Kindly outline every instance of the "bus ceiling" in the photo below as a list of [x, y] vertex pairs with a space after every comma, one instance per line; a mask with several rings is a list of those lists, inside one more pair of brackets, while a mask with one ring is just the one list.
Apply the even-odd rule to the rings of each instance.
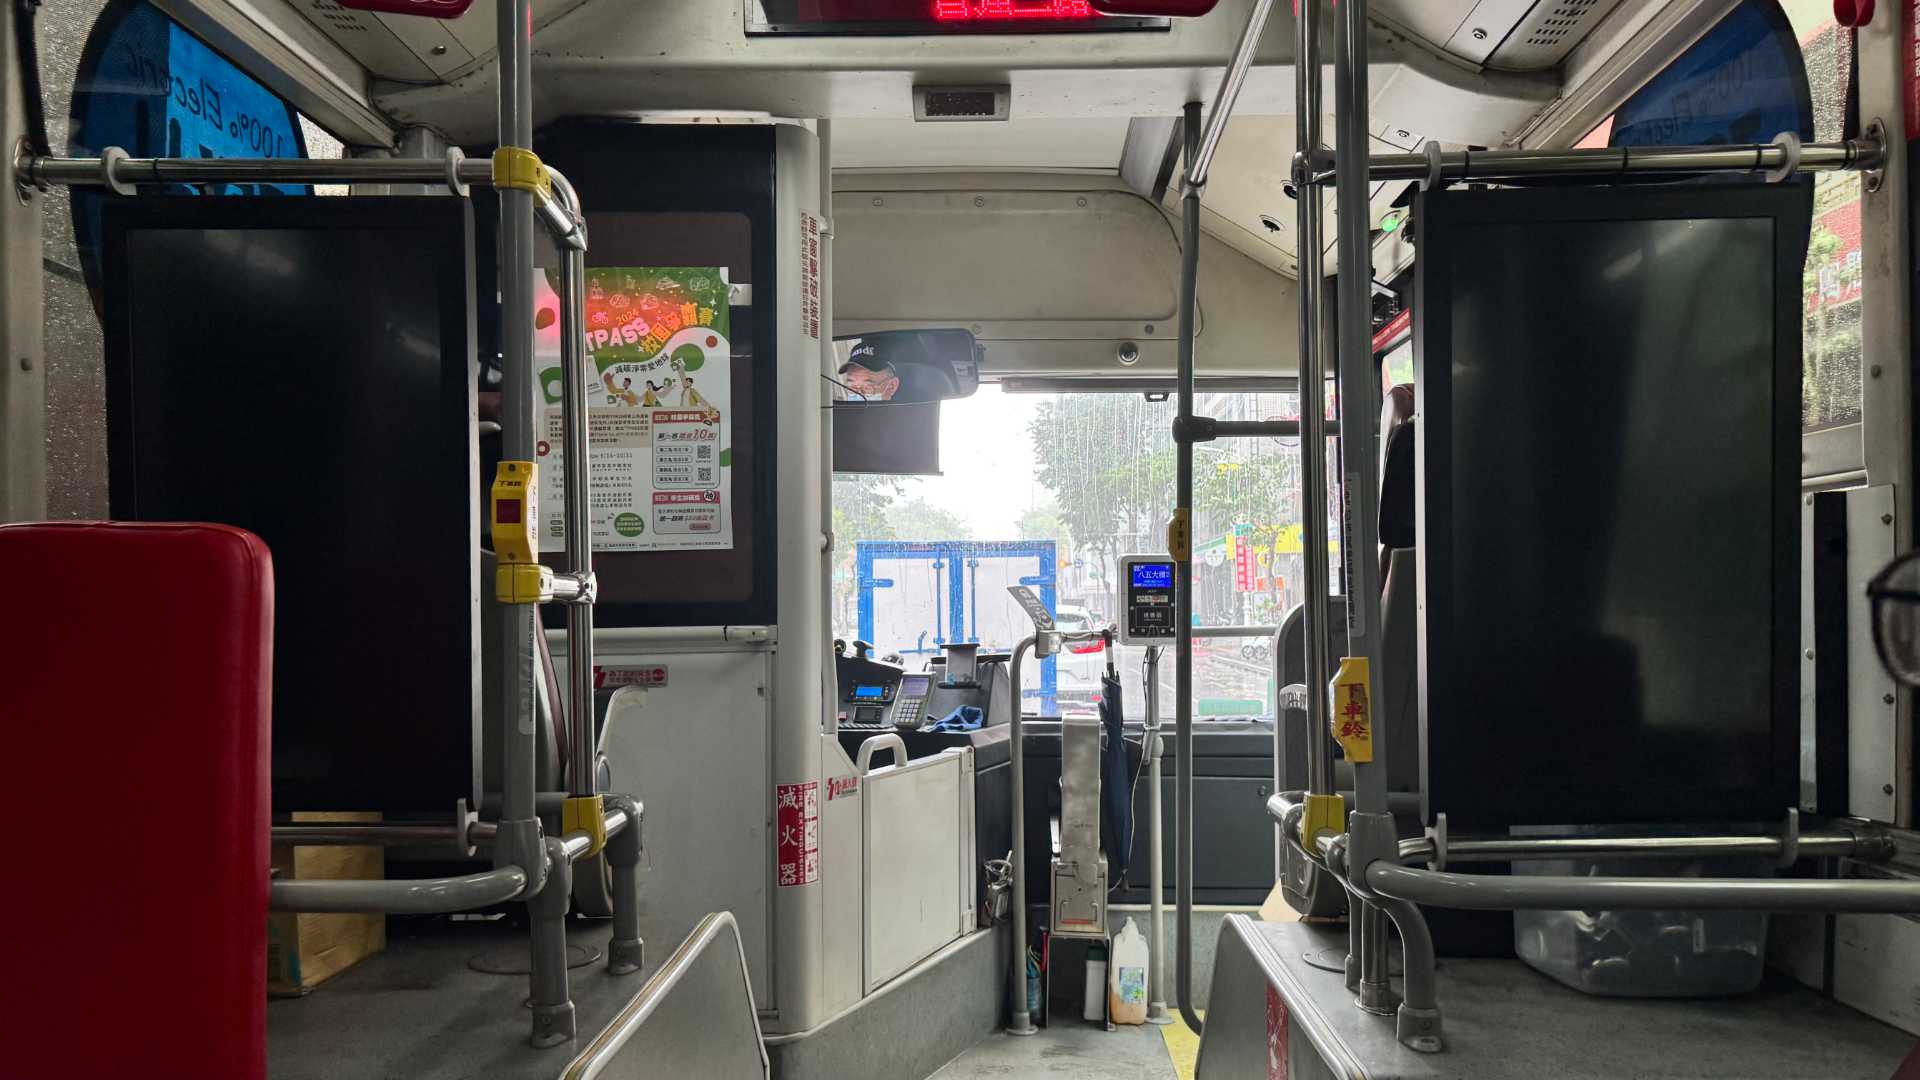
[[[899, 0], [897, 22], [835, 22], [833, 2], [665, 0], [645, 8], [554, 0], [536, 4], [536, 121], [568, 116], [831, 118], [836, 220], [836, 333], [944, 325], [969, 328], [986, 347], [983, 372], [991, 378], [1033, 376], [1155, 377], [1173, 372], [1178, 269], [1176, 117], [1187, 102], [1207, 99], [1244, 23], [1252, 0], [1222, 0], [1201, 18], [1104, 18], [1083, 4], [1054, 4], [1067, 17], [1008, 30], [962, 2], [970, 18], [934, 20], [930, 0]], [[1431, 140], [1445, 147], [1531, 145], [1574, 125], [1566, 114], [1625, 95], [1621, 67], [1660, 67], [1730, 7], [1733, 0], [1375, 0], [1370, 48], [1374, 153], [1416, 153]], [[465, 146], [489, 142], [496, 119], [493, 0], [475, 0], [458, 19], [437, 19], [264, 0], [247, 20], [229, 0], [165, 0], [170, 13], [251, 65], [272, 68], [282, 94], [351, 143], [393, 143], [396, 133], [423, 126]], [[1293, 26], [1282, 5], [1267, 27], [1210, 173], [1201, 224], [1212, 242], [1203, 248], [1197, 338], [1201, 375], [1291, 374], [1297, 339], [1291, 289], [1297, 258], [1291, 201], [1281, 189], [1294, 148]], [[958, 130], [931, 118], [928, 90], [978, 89], [993, 119]], [[1375, 184], [1370, 217], [1382, 222], [1406, 184]], [[1127, 0], [1129, 12], [1164, 10], [1145, 0]], [[867, 20], [886, 2], [858, 5]]]
[[[634, 7], [558, 0], [536, 7], [537, 108], [542, 116], [628, 114], [641, 110], [749, 110], [784, 116], [911, 120], [915, 85], [993, 82], [1010, 86], [1013, 119], [1174, 116], [1187, 101], [1206, 98], [1246, 19], [1250, 0], [1223, 0], [1205, 17], [1167, 20], [1084, 18], [1050, 26], [1067, 32], [1003, 32], [989, 20], [933, 21], [928, 0], [901, 0], [902, 20], [880, 25], [802, 19], [800, 9], [830, 11], [835, 5], [797, 5], [794, 0], [745, 0], [742, 6], [685, 0]], [[1727, 9], [1727, 0], [1662, 4], [1634, 0], [1382, 0], [1373, 6], [1372, 83], [1377, 134], [1396, 131], [1453, 144], [1494, 146], [1510, 142], [1565, 89], [1562, 68], [1591, 34], [1636, 44], [1646, 31], [1694, 8]], [[427, 123], [460, 142], [488, 139], [493, 121], [490, 0], [477, 0], [459, 19], [430, 21], [330, 6], [306, 25], [357, 61], [372, 82], [376, 104], [397, 125]], [[1238, 106], [1240, 115], [1278, 115], [1292, 112], [1292, 22], [1283, 16], [1271, 20]], [[275, 20], [306, 19], [286, 0], [255, 4]], [[218, 12], [230, 5], [212, 0], [175, 0], [167, 6]], [[899, 32], [917, 37], [912, 49], [900, 49]]]

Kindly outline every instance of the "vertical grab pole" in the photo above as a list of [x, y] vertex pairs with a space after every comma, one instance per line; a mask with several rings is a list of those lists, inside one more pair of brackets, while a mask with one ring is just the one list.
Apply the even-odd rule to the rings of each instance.
[[[564, 485], [567, 563], [583, 584], [593, 581], [590, 497], [590, 422], [584, 316], [585, 251], [575, 244], [563, 249], [561, 334], [562, 418], [565, 470]], [[570, 792], [579, 798], [598, 794], [597, 741], [595, 728], [594, 619], [592, 603], [584, 600], [567, 606], [567, 632], [571, 733]], [[569, 188], [556, 183], [556, 189], [567, 192], [568, 209], [581, 219], [581, 207]]]
[[[1328, 647], [1330, 572], [1328, 563], [1325, 404], [1326, 356], [1324, 336], [1325, 283], [1323, 203], [1320, 188], [1312, 183], [1323, 153], [1320, 0], [1296, 0], [1296, 153], [1292, 173], [1297, 202], [1298, 271], [1303, 559], [1305, 597], [1303, 614], [1308, 751], [1308, 793], [1301, 828], [1303, 844], [1311, 845], [1318, 834], [1341, 831], [1346, 826], [1343, 799], [1334, 793], [1332, 747], [1328, 699], [1331, 674]], [[1359, 912], [1350, 914], [1349, 985], [1357, 987], [1361, 941]]]
[[1172, 1019], [1167, 1010], [1165, 991], [1163, 828], [1161, 737], [1158, 694], [1158, 670], [1161, 646], [1151, 645], [1146, 648], [1144, 660], [1145, 687], [1145, 717], [1143, 751], [1147, 758], [1149, 773], [1149, 838], [1151, 907], [1148, 1022], [1157, 1025], [1171, 1024]]
[[[551, 934], [551, 923], [565, 918], [564, 902], [554, 915], [555, 898], [539, 899], [550, 883], [549, 852], [543, 841], [535, 801], [535, 634], [540, 632], [535, 605], [501, 605], [505, 736], [503, 747], [503, 804], [495, 861], [514, 863], [528, 870], [529, 918], [536, 924], [530, 947], [531, 1044], [540, 1048], [570, 1041], [575, 1033], [574, 1009], [566, 989], [565, 933]], [[499, 251], [503, 376], [501, 422], [505, 458], [532, 461], [535, 457], [535, 403], [533, 389], [534, 193], [496, 184], [500, 202]], [[497, 6], [497, 47], [499, 70], [499, 146], [528, 149], [532, 141], [531, 64], [531, 0], [500, 0]]]
[[[536, 894], [546, 878], [546, 859], [535, 807], [534, 641], [535, 613], [531, 605], [500, 605], [502, 655], [494, 668], [504, 706], [503, 789], [500, 832], [495, 846], [496, 864], [521, 866], [529, 874], [528, 895]], [[531, 192], [500, 186], [499, 285], [502, 296], [500, 343], [503, 369], [501, 423], [505, 458], [531, 461], [535, 455], [532, 355], [533, 339], [533, 212]], [[530, 17], [529, 0], [501, 0], [498, 6], [499, 140], [502, 146], [520, 145], [522, 132], [530, 132], [530, 121], [521, 119], [521, 100], [531, 103], [525, 69], [529, 50], [520, 33], [523, 17]]]
[[[1342, 554], [1348, 589], [1349, 654], [1368, 660], [1368, 701], [1377, 718], [1380, 678], [1380, 572], [1378, 558], [1378, 444], [1373, 430], [1380, 408], [1380, 391], [1371, 353], [1371, 284], [1373, 278], [1369, 189], [1368, 0], [1344, 0], [1335, 55], [1337, 148], [1335, 181], [1339, 208], [1338, 325], [1344, 508]], [[1441, 1016], [1434, 993], [1434, 953], [1429, 932], [1417, 907], [1377, 897], [1366, 883], [1367, 868], [1377, 860], [1398, 858], [1398, 834], [1387, 802], [1386, 734], [1377, 722], [1372, 725], [1373, 761], [1355, 764], [1356, 807], [1348, 822], [1348, 883], [1369, 902], [1361, 905], [1359, 1005], [1365, 1010], [1397, 1012], [1396, 1033], [1399, 1042], [1421, 1053], [1442, 1049]], [[1404, 943], [1407, 999], [1396, 1006], [1389, 978], [1389, 917], [1396, 923]]]
[[[1372, 434], [1379, 407], [1377, 382], [1371, 355], [1370, 131], [1368, 125], [1367, 0], [1346, 0], [1339, 12], [1335, 49], [1336, 185], [1338, 220], [1337, 328], [1343, 508], [1342, 525], [1342, 567], [1347, 584], [1349, 657], [1378, 658], [1380, 597], [1377, 555], [1377, 449]], [[1358, 966], [1357, 1006], [1369, 1012], [1390, 1013], [1397, 1007], [1389, 976], [1390, 945], [1384, 914], [1369, 901], [1371, 889], [1356, 889], [1360, 901], [1349, 917], [1360, 921]], [[1387, 809], [1381, 731], [1374, 724], [1374, 763], [1355, 763], [1355, 811], [1349, 822], [1350, 845], [1384, 833], [1394, 835]], [[1370, 663], [1369, 703], [1378, 703], [1378, 670]], [[1363, 849], [1356, 860], [1363, 868], [1371, 857]]]
[[1176, 446], [1176, 500], [1172, 551], [1176, 573], [1175, 627], [1175, 747], [1176, 1001], [1183, 1020], [1197, 1034], [1203, 1024], [1191, 1005], [1193, 873], [1192, 860], [1192, 705], [1193, 599], [1190, 530], [1193, 492], [1191, 428], [1194, 402], [1194, 347], [1201, 190], [1192, 176], [1202, 140], [1200, 103], [1190, 102], [1185, 106], [1183, 127], [1188, 174], [1182, 197], [1182, 251], [1178, 324]]
[[1299, 382], [1301, 429], [1304, 584], [1305, 681], [1307, 688], [1308, 794], [1324, 796], [1333, 794], [1332, 742], [1328, 715], [1327, 690], [1331, 678], [1328, 640], [1330, 575], [1328, 563], [1325, 409], [1324, 387], [1326, 371], [1322, 326], [1324, 275], [1323, 208], [1319, 188], [1310, 182], [1322, 144], [1322, 91], [1320, 53], [1319, 0], [1296, 0], [1296, 153], [1294, 175], [1297, 227]]
[[1023, 719], [1022, 660], [1025, 653], [1036, 645], [1038, 635], [1025, 638], [1014, 648], [1009, 665], [1009, 694], [1011, 705], [1009, 720], [1012, 840], [1012, 903], [1014, 935], [1010, 968], [1011, 1016], [1007, 1034], [1017, 1036], [1029, 1036], [1037, 1033], [1028, 1004], [1026, 971], [1027, 925], [1024, 789]]
[[[1377, 447], [1374, 432], [1380, 407], [1379, 381], [1372, 362], [1370, 317], [1372, 272], [1369, 185], [1369, 140], [1366, 0], [1343, 0], [1336, 51], [1336, 183], [1338, 207], [1338, 314], [1340, 437], [1344, 500], [1342, 566], [1348, 586], [1349, 655], [1373, 660], [1369, 702], [1379, 702], [1380, 582], [1378, 559]], [[1385, 752], [1378, 724], [1374, 725], [1374, 762], [1356, 766], [1356, 812], [1387, 814]]]

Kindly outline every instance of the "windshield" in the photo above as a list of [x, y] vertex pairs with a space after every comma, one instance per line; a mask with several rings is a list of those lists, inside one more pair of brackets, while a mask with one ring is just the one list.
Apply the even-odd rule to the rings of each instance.
[[[1176, 405], [1134, 393], [1008, 393], [984, 384], [973, 397], [941, 403], [941, 476], [837, 475], [834, 489], [835, 562], [833, 608], [835, 637], [873, 641], [877, 655], [898, 655], [909, 671], [922, 670], [945, 642], [979, 640], [988, 652], [1006, 650], [1034, 631], [1006, 589], [1024, 584], [1040, 598], [1063, 630], [1094, 629], [1115, 622], [1117, 565], [1125, 555], [1165, 551], [1165, 529], [1174, 499], [1175, 453], [1169, 430]], [[1301, 600], [1302, 588], [1298, 439], [1229, 439], [1194, 447], [1194, 625], [1201, 627], [1273, 626]], [[1201, 717], [1273, 716], [1272, 645], [1266, 636], [1195, 639], [1194, 712]], [[1107, 662], [1106, 650], [1096, 643], [1066, 646], [1058, 656], [1024, 664], [1022, 681], [1028, 714], [1080, 714], [1093, 708]], [[1298, 418], [1297, 394], [1224, 392], [1197, 395], [1196, 413], [1234, 420]], [[1119, 647], [1114, 656], [1128, 718], [1144, 717], [1144, 648]], [[1174, 665], [1170, 646], [1159, 666], [1160, 716], [1172, 722]], [[1338, 544], [1329, 545], [1335, 591], [1339, 581]]]

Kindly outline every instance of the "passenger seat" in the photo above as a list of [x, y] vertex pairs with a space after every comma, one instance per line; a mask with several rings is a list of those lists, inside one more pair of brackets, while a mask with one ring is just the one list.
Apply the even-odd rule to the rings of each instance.
[[274, 582], [270, 555], [260, 538], [233, 527], [203, 524], [74, 522], [0, 526], [0, 563], [9, 569], [8, 614], [0, 623], [12, 757], [0, 813], [18, 833], [15, 877], [0, 903], [0, 948], [13, 975], [0, 984], [0, 1013], [11, 1020], [5, 1075], [23, 1077], [192, 1076], [201, 1080], [264, 1080], [265, 1065], [266, 935], [269, 884], [270, 728]]

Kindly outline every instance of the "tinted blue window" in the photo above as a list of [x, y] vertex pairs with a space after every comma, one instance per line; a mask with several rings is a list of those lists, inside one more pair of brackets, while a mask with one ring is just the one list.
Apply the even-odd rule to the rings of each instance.
[[[135, 157], [247, 157], [306, 158], [306, 148], [297, 113], [288, 103], [179, 26], [145, 0], [116, 0], [110, 3], [92, 29], [75, 79], [68, 154], [91, 158], [112, 145]], [[95, 247], [103, 193], [76, 188], [72, 202], [78, 248], [90, 285], [98, 285], [98, 259]], [[299, 195], [311, 192], [305, 185], [181, 185], [146, 190], [178, 194], [231, 194]]]

